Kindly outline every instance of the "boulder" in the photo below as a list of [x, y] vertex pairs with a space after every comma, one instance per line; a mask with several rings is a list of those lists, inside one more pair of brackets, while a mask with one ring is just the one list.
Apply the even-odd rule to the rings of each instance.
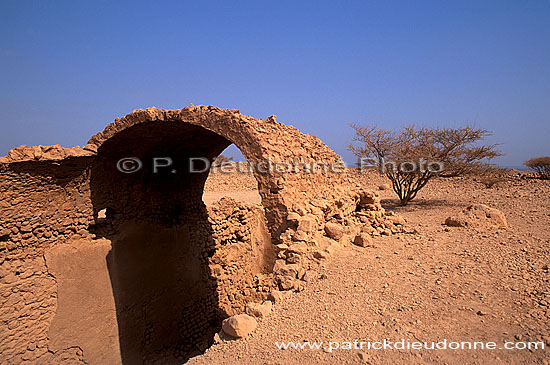
[[391, 188], [390, 184], [386, 184], [388, 183], [379, 185], [379, 190], [390, 190]]
[[342, 238], [344, 234], [344, 230], [343, 226], [337, 223], [330, 222], [325, 225], [325, 231], [329, 237], [335, 240], [338, 240]]
[[227, 334], [233, 337], [239, 338], [246, 337], [250, 333], [254, 331], [257, 327], [257, 323], [256, 319], [246, 314], [239, 314], [225, 319], [222, 323], [222, 330]]
[[506, 228], [508, 225], [504, 214], [496, 208], [492, 208], [483, 204], [474, 204], [465, 209], [456, 216], [452, 217], [448, 217], [445, 221], [445, 225], [455, 227], [464, 227], [487, 228]]

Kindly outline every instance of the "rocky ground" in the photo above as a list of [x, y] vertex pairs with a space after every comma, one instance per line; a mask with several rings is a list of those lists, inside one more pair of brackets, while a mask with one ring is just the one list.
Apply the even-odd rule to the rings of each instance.
[[[323, 364], [389, 363], [406, 364], [426, 363], [457, 364], [473, 363], [550, 364], [550, 283], [550, 182], [516, 177], [497, 183], [490, 189], [473, 177], [433, 180], [408, 207], [399, 207], [391, 190], [379, 190], [384, 208], [402, 215], [420, 233], [377, 237], [373, 239], [374, 246], [362, 248], [349, 244], [318, 264], [304, 291], [291, 293], [275, 304], [269, 317], [259, 320], [258, 328], [245, 339], [220, 341], [203, 354], [190, 360], [190, 364]], [[428, 342], [447, 341], [492, 341], [498, 345], [495, 350], [409, 350], [327, 349], [329, 341], [339, 342], [342, 347], [353, 341], [380, 341], [384, 339]], [[472, 203], [482, 203], [504, 212], [509, 225], [508, 229], [477, 229], [442, 225], [447, 217], [454, 216]], [[227, 191], [235, 200], [259, 202], [254, 179], [245, 175], [234, 179], [212, 176], [207, 183], [204, 199], [208, 204]], [[505, 341], [522, 342], [545, 342], [545, 350], [501, 350]], [[322, 349], [278, 349], [276, 342], [323, 342]], [[374, 172], [357, 178], [366, 188], [375, 189], [388, 181]]]

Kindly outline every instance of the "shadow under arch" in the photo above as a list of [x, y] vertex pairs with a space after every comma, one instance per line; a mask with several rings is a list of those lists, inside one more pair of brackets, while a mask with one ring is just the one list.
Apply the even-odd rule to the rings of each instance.
[[[201, 126], [179, 121], [146, 121], [124, 129], [108, 139], [99, 148], [90, 170], [90, 182], [94, 215], [105, 209], [107, 216], [98, 220], [94, 228], [96, 235], [110, 239], [113, 246], [106, 259], [115, 301], [121, 355], [123, 364], [135, 364], [159, 362], [165, 364], [182, 363], [190, 357], [203, 352], [209, 345], [215, 331], [219, 331], [221, 319], [225, 316], [218, 304], [216, 281], [209, 270], [208, 261], [214, 250], [214, 242], [206, 208], [202, 200], [202, 193], [209, 170], [191, 173], [189, 162], [191, 158], [204, 158], [211, 161], [233, 142]], [[123, 173], [116, 167], [119, 160], [130, 157], [142, 161], [141, 169], [132, 173]], [[167, 158], [171, 158], [171, 165], [154, 168], [154, 158], [166, 158], [160, 164], [166, 164]], [[205, 167], [196, 162], [195, 170]]]

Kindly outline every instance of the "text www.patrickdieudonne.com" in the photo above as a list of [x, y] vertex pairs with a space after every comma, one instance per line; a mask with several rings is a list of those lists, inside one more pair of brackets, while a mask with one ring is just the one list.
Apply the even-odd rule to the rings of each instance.
[[275, 342], [276, 347], [281, 350], [322, 350], [326, 352], [330, 352], [340, 350], [532, 350], [545, 350], [545, 343], [542, 341], [527, 342], [523, 341], [505, 341], [501, 342], [485, 341], [453, 341], [446, 339], [435, 341], [414, 341], [403, 339], [393, 341], [386, 339], [377, 341], [370, 340], [366, 341], [357, 340], [349, 341], [324, 341], [312, 342], [308, 341], [298, 342]]

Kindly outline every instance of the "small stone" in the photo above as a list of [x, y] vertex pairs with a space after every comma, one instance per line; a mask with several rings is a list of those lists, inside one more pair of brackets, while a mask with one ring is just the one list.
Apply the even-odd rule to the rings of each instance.
[[306, 232], [299, 230], [293, 235], [293, 240], [296, 241], [307, 241], [309, 237], [308, 236]]
[[301, 218], [300, 214], [293, 212], [288, 214], [287, 219], [289, 221], [297, 221]]
[[329, 254], [329, 253], [323, 250], [318, 250], [313, 253], [314, 258], [321, 260], [328, 258]]
[[97, 218], [100, 219], [106, 219], [107, 217], [107, 209], [105, 208], [101, 210], [100, 210], [97, 215]]
[[315, 275], [313, 271], [307, 271], [304, 275], [302, 279], [303, 280], [306, 282], [311, 282], [315, 279]]
[[288, 276], [284, 276], [279, 278], [279, 286], [281, 290], [291, 290], [289, 289], [295, 288], [294, 287], [296, 280], [295, 278]]
[[382, 184], [380, 185], [379, 186], [379, 190], [390, 190], [391, 188], [392, 187], [388, 184]]
[[303, 217], [299, 219], [299, 223], [298, 225], [297, 232], [303, 232], [307, 234], [308, 233], [312, 232], [313, 228], [313, 223], [311, 219], [307, 217]]
[[283, 265], [277, 265], [276, 269], [275, 266], [273, 271], [276, 276], [283, 277], [287, 276], [289, 277], [296, 278], [300, 268], [299, 265], [295, 264], [285, 264]]

